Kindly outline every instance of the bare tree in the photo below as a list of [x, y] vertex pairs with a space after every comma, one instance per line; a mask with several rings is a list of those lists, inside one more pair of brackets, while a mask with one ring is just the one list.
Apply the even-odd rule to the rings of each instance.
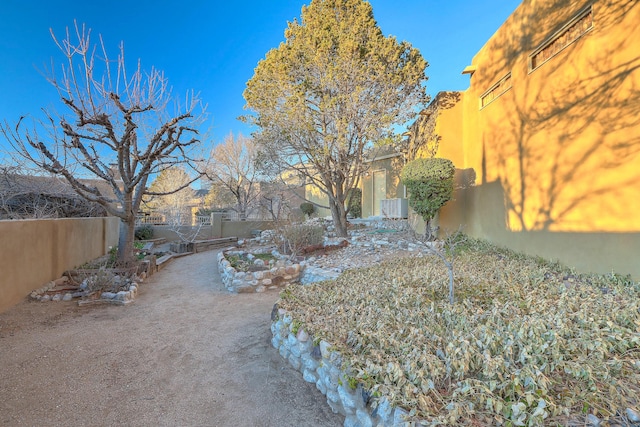
[[267, 213], [274, 222], [288, 219], [291, 213], [293, 207], [299, 205], [303, 196], [298, 195], [295, 190], [296, 188], [279, 180], [273, 179], [268, 182], [261, 183], [261, 193], [260, 204], [263, 211]]
[[[5, 122], [0, 128], [15, 150], [15, 155], [26, 159], [45, 171], [64, 178], [79, 195], [90, 201], [100, 203], [110, 214], [121, 218], [118, 259], [122, 263], [132, 260], [135, 218], [144, 194], [161, 195], [147, 191], [147, 180], [151, 175], [178, 164], [193, 168], [192, 152], [199, 143], [197, 126], [204, 113], [199, 97], [193, 93], [187, 94], [182, 103], [172, 96], [167, 79], [162, 72], [154, 68], [144, 71], [139, 60], [132, 73], [127, 72], [123, 43], [115, 60], [111, 60], [101, 36], [95, 45], [90, 38], [91, 31], [75, 23], [73, 32], [67, 29], [65, 39], [59, 39], [51, 32], [53, 39], [65, 58], [57, 76], [51, 69], [47, 78], [57, 91], [66, 110], [66, 114], [58, 114], [52, 110], [44, 110], [46, 117], [29, 127], [22, 116], [14, 127]], [[80, 178], [91, 177], [108, 184], [111, 194]], [[190, 184], [171, 190], [176, 192]]]
[[258, 207], [260, 198], [259, 173], [256, 166], [256, 149], [252, 139], [247, 138], [240, 134], [235, 138], [231, 132], [223, 142], [215, 146], [211, 154], [210, 164], [205, 173], [214, 185], [218, 185], [230, 192], [235, 197], [235, 205], [234, 209], [244, 221], [254, 208]]

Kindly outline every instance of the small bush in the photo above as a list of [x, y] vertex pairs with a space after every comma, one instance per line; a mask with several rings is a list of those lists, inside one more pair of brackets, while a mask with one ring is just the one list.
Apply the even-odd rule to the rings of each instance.
[[348, 202], [348, 206], [349, 212], [353, 218], [360, 218], [362, 215], [362, 190], [359, 188], [353, 188], [350, 192]]
[[323, 244], [324, 230], [322, 226], [316, 226], [301, 224], [285, 228], [281, 234], [281, 244], [280, 250], [284, 253], [294, 254], [296, 255], [300, 254], [303, 249], [309, 246], [319, 245]]
[[445, 205], [453, 197], [455, 167], [451, 161], [447, 159], [437, 158], [423, 158], [416, 159], [406, 164], [402, 170], [401, 177], [402, 182], [406, 187], [409, 194], [409, 204], [417, 214], [421, 216], [426, 223], [427, 235], [431, 235], [430, 222], [435, 216], [441, 207]]
[[315, 206], [311, 203], [307, 202], [303, 202], [300, 206], [300, 209], [304, 215], [305, 214], [310, 219], [315, 210]]
[[152, 238], [153, 236], [153, 228], [152, 226], [147, 224], [148, 225], [143, 225], [136, 228], [135, 231], [135, 239], [138, 240], [148, 240]]

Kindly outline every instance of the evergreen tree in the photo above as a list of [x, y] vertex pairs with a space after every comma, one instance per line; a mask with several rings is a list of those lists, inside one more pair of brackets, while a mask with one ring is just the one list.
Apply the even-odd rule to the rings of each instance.
[[285, 32], [285, 42], [267, 53], [265, 59], [260, 61], [244, 93], [247, 106], [255, 114], [245, 117], [259, 129], [254, 136], [264, 156], [283, 170], [294, 170], [327, 195], [337, 234], [347, 236], [347, 202], [351, 190], [357, 186], [366, 167], [365, 152], [372, 144], [395, 137], [394, 126], [403, 124], [414, 117], [418, 108], [426, 99], [424, 83], [426, 63], [419, 51], [406, 42], [399, 42], [395, 37], [383, 35], [374, 18], [372, 6], [364, 0], [312, 0], [309, 6], [303, 7], [300, 21], [290, 22]]

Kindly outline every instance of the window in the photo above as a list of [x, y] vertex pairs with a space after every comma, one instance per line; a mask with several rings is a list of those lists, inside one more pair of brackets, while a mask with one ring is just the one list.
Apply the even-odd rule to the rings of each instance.
[[511, 88], [511, 72], [510, 72], [501, 79], [484, 93], [480, 98], [480, 108], [483, 108], [504, 93]]
[[593, 21], [592, 6], [589, 6], [582, 10], [557, 32], [540, 45], [529, 57], [529, 71], [532, 72], [553, 57], [593, 28]]

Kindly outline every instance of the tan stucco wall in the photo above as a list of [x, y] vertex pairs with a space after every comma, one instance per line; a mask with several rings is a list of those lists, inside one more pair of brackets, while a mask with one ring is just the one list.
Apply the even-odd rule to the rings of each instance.
[[117, 246], [119, 225], [119, 219], [114, 217], [106, 218], [45, 219], [39, 220], [0, 221], [0, 272], [0, 311], [4, 311], [18, 302], [35, 289], [50, 281], [60, 277], [65, 270], [78, 266], [94, 258], [104, 255], [110, 246]]
[[[305, 185], [305, 198], [310, 202], [316, 204], [314, 213], [312, 217], [331, 217], [331, 210], [320, 206], [329, 206], [328, 196], [324, 193], [316, 186], [312, 184]], [[299, 202], [303, 203], [304, 201]]]
[[[214, 214], [214, 221], [212, 226], [202, 226], [194, 240], [202, 240], [227, 237], [250, 238], [252, 230], [265, 230], [274, 228], [274, 221], [222, 221], [220, 216]], [[176, 232], [171, 229], [173, 227], [153, 225], [153, 238], [164, 238], [170, 241], [177, 241], [181, 239]], [[197, 228], [185, 226], [180, 228], [180, 232], [189, 237]]]
[[[598, 0], [592, 3], [593, 28], [533, 71], [529, 67], [529, 57], [538, 46], [557, 31], [589, 3], [585, 1], [551, 0], [525, 0], [473, 59], [476, 69], [458, 107], [439, 113], [437, 128], [442, 136], [437, 156], [450, 158], [461, 172], [475, 176], [475, 188], [457, 190], [453, 199], [440, 213], [440, 225], [449, 232], [461, 226], [468, 234], [489, 239], [499, 244], [546, 258], [557, 259], [582, 271], [629, 273], [640, 280], [640, 264], [637, 259], [640, 247], [640, 83], [640, 32], [636, 29], [640, 18], [640, 2], [617, 0]], [[481, 109], [481, 95], [510, 71], [512, 87]]]
[[[153, 225], [153, 238], [163, 238], [169, 241], [177, 241], [181, 239], [176, 232], [172, 230], [172, 226]], [[202, 240], [209, 239], [213, 237], [212, 230], [212, 226], [202, 226], [197, 235], [196, 239]], [[185, 236], [190, 236], [196, 231], [196, 227], [186, 226], [180, 226], [179, 231]]]
[[222, 235], [219, 237], [232, 237], [247, 238], [251, 237], [251, 230], [262, 230], [273, 229], [274, 225], [273, 221], [222, 221]]
[[[538, 230], [582, 232], [640, 232], [640, 218], [632, 213], [640, 211], [640, 169], [636, 166], [640, 160], [640, 34], [636, 29], [640, 18], [640, 2], [600, 0], [593, 3], [593, 29], [535, 70], [529, 71], [529, 54], [546, 38], [576, 14], [586, 3], [554, 0], [524, 2], [472, 61], [477, 68], [465, 97], [464, 142], [467, 161], [463, 167], [476, 169], [482, 182], [502, 182], [507, 205], [507, 225], [510, 230]], [[511, 72], [512, 88], [484, 108], [479, 109], [479, 96], [507, 72]]]

